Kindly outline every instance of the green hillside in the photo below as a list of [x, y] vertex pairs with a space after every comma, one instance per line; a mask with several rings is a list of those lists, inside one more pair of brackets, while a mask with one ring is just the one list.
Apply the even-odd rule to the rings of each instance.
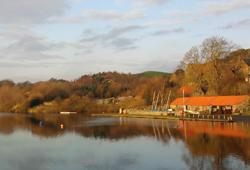
[[170, 73], [155, 71], [145, 71], [147, 72], [140, 73], [137, 75], [150, 78], [153, 77], [163, 76], [167, 76], [172, 75]]

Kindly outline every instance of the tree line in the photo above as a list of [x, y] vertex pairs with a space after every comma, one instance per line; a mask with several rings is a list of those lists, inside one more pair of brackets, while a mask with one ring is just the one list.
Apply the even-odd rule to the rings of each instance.
[[[154, 93], [160, 93], [161, 98], [165, 100], [171, 90], [170, 101], [182, 95], [181, 87], [188, 87], [193, 89], [185, 94], [187, 95], [244, 95], [250, 95], [250, 84], [244, 81], [247, 74], [247, 68], [243, 60], [250, 56], [250, 50], [241, 49], [236, 45], [221, 37], [212, 37], [204, 40], [199, 46], [193, 47], [186, 53], [175, 72], [168, 74], [156, 72], [151, 72], [140, 74], [127, 74], [115, 72], [106, 72], [83, 76], [78, 79], [71, 81], [52, 79], [45, 81], [33, 83], [29, 82], [15, 83], [10, 80], [4, 80], [0, 81], [0, 112], [27, 113], [58, 113], [62, 111], [72, 111], [85, 114], [92, 113], [117, 112], [120, 107], [133, 108], [146, 108], [151, 105]], [[115, 103], [111, 103], [101, 104], [96, 101], [99, 99], [118, 98], [125, 97], [125, 99]]]

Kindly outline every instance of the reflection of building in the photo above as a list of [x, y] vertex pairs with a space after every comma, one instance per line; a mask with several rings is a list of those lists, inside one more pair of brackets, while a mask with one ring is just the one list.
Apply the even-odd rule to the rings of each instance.
[[175, 111], [180, 111], [184, 109], [192, 112], [196, 112], [204, 114], [224, 114], [241, 113], [249, 111], [249, 96], [208, 96], [206, 97], [192, 97], [178, 98], [174, 100], [171, 104], [171, 108], [177, 110]]
[[191, 121], [179, 121], [178, 124], [179, 122], [178, 128], [181, 133], [185, 133], [185, 136], [188, 137], [192, 137], [195, 135], [203, 134], [207, 134], [211, 136], [216, 136], [214, 135], [221, 136], [234, 137], [249, 138], [249, 136], [248, 132], [244, 130], [241, 126], [241, 124], [236, 124], [233, 126], [230, 124], [218, 122], [207, 122], [201, 121], [197, 122]]
[[247, 72], [246, 77], [245, 79], [247, 83], [248, 81], [250, 84], [250, 57], [249, 59], [245, 59], [244, 61], [246, 65], [246, 74]]

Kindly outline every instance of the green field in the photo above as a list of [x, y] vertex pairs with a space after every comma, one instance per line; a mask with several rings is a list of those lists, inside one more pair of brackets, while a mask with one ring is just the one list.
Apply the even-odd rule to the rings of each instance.
[[164, 76], [168, 76], [172, 75], [169, 73], [157, 71], [146, 71], [142, 73], [137, 74], [139, 75], [139, 76], [151, 78], [152, 77]]
[[171, 74], [170, 73], [155, 71], [147, 71], [145, 72], [137, 74], [140, 76], [151, 78], [151, 77], [166, 76], [170, 76]]

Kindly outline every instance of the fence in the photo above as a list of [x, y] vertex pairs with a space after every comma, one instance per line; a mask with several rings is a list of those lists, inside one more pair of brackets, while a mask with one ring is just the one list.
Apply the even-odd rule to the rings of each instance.
[[201, 115], [189, 114], [191, 115], [180, 116], [179, 118], [182, 120], [202, 120], [206, 121], [204, 120], [211, 121], [233, 121], [233, 117], [230, 115], [204, 115], [206, 114]]

